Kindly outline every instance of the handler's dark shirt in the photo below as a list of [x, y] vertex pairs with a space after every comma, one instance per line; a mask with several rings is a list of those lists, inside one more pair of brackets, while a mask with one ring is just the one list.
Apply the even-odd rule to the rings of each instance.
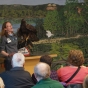
[[8, 53], [14, 53], [18, 52], [17, 45], [17, 37], [13, 35], [8, 35], [7, 37], [5, 36], [1, 37], [0, 48], [0, 53], [2, 51], [6, 51]]

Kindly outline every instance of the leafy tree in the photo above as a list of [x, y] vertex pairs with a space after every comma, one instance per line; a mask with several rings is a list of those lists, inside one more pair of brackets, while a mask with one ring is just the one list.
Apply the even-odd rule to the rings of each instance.
[[65, 22], [64, 12], [64, 8], [62, 7], [63, 8], [59, 9], [58, 14], [59, 12], [58, 21], [58, 29], [57, 29], [55, 34], [57, 38], [57, 36], [64, 36], [65, 34], [64, 28], [65, 29], [64, 27], [66, 26], [64, 26]]
[[53, 31], [58, 29], [58, 24], [59, 26], [58, 21], [58, 15], [59, 17], [58, 12], [57, 10], [52, 10], [54, 11], [48, 11], [44, 20], [44, 25], [43, 25], [45, 30], [49, 30], [53, 32], [55, 32]]
[[85, 3], [88, 4], [88, 0], [84, 0]]
[[66, 0], [66, 4], [64, 8], [65, 8], [64, 11], [65, 9], [64, 13], [65, 19], [65, 25], [66, 31], [65, 29], [67, 36], [69, 35], [73, 35], [76, 34], [79, 29], [81, 29], [84, 24], [84, 17], [80, 14], [79, 14], [77, 9], [78, 7], [78, 0]]
[[39, 39], [46, 38], [46, 31], [44, 30], [43, 23], [43, 19], [37, 19], [36, 23], [36, 27], [38, 36]]
[[82, 3], [82, 14], [84, 18], [85, 24], [84, 22], [83, 29], [83, 33], [86, 33], [87, 35], [88, 31], [88, 0], [85, 0], [85, 3]]
[[50, 53], [53, 54], [51, 53], [55, 53], [59, 56], [56, 58], [60, 59], [65, 58], [63, 59], [67, 59], [68, 55], [68, 52], [73, 49], [78, 49], [79, 47], [78, 46], [71, 43], [52, 43], [51, 45], [51, 49]]

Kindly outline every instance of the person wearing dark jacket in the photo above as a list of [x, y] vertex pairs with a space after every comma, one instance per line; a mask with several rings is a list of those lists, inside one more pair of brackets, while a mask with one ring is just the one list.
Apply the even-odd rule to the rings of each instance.
[[3, 80], [5, 85], [5, 88], [31, 88], [34, 84], [32, 81], [30, 73], [24, 70], [24, 66], [23, 68], [25, 62], [25, 58], [23, 54], [21, 53], [15, 53], [12, 58], [12, 69], [10, 71], [6, 71], [0, 74], [0, 76]]

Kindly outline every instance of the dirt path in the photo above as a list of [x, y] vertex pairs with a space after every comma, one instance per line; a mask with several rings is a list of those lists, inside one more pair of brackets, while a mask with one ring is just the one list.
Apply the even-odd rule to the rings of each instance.
[[62, 37], [60, 38], [48, 39], [49, 38], [41, 40], [37, 42], [33, 42], [33, 44], [39, 44], [50, 43], [54, 43], [62, 41], [60, 40], [72, 39], [76, 39], [83, 36], [84, 35], [76, 35], [78, 36], [66, 38]]

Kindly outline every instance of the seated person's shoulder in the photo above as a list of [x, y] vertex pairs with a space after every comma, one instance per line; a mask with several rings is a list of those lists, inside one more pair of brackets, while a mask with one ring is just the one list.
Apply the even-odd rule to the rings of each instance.
[[59, 71], [66, 70], [67, 72], [67, 69], [71, 69], [71, 67], [69, 66], [64, 66], [66, 67], [62, 67], [57, 70]]
[[24, 71], [25, 73], [30, 74], [30, 72], [26, 71]]

